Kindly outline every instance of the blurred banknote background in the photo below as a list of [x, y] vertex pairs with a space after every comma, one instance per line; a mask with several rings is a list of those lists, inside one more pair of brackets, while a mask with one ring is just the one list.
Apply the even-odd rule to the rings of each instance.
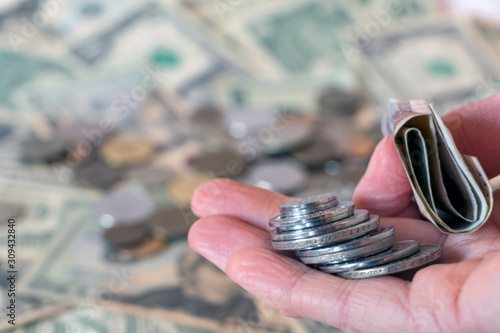
[[[493, 0], [440, 2], [416, 0], [272, 0], [158, 0], [154, 1], [108, 0], [4, 0], [0, 4], [0, 161], [1, 329], [23, 332], [330, 332], [335, 330], [311, 321], [286, 318], [231, 282], [222, 272], [189, 249], [185, 236], [196, 218], [188, 206], [192, 192], [202, 181], [221, 176], [295, 196], [332, 191], [349, 200], [381, 135], [380, 124], [388, 98], [428, 98], [441, 113], [500, 91], [500, 31], [498, 6]], [[7, 257], [7, 219], [16, 219], [16, 327], [8, 324], [9, 287]]]

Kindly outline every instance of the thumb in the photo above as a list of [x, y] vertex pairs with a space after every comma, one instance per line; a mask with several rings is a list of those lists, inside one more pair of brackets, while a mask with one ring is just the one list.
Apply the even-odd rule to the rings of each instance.
[[376, 148], [365, 173], [358, 185], [354, 193], [353, 199], [357, 208], [363, 208], [381, 216], [396, 216], [403, 212], [410, 205], [412, 196], [412, 190], [398, 153], [394, 144], [392, 135], [381, 140]]

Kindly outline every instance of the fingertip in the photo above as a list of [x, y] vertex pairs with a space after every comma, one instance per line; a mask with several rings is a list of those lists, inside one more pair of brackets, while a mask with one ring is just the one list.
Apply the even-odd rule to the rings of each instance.
[[194, 192], [191, 199], [191, 208], [194, 213], [198, 216], [203, 216], [207, 210], [210, 210], [210, 203], [216, 200], [220, 200], [225, 190], [232, 185], [239, 184], [232, 180], [225, 178], [217, 178], [206, 181], [199, 186]]

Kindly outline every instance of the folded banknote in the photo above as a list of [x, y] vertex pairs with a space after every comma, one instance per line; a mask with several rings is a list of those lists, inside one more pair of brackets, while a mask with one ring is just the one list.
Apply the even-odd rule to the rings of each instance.
[[394, 142], [402, 161], [413, 191], [416, 202], [422, 215], [430, 221], [444, 233], [455, 234], [461, 234], [474, 232], [486, 222], [490, 215], [493, 207], [492, 188], [478, 160], [474, 157], [460, 154], [449, 131], [435, 111], [433, 105], [422, 99], [405, 101], [390, 100], [388, 104], [388, 113], [383, 121], [382, 126], [384, 132], [394, 134]]

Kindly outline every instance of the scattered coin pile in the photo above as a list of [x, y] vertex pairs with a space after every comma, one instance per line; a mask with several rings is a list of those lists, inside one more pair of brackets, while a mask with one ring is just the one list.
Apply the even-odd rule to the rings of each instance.
[[354, 209], [354, 203], [350, 201], [338, 201], [336, 195], [332, 193], [326, 193], [305, 198], [290, 200], [280, 206], [280, 214], [269, 221], [269, 225], [275, 229], [271, 231], [272, 244], [275, 250], [292, 250], [303, 263], [313, 266], [324, 272], [332, 273], [344, 278], [357, 279], [392, 274], [424, 265], [439, 258], [441, 254], [441, 247], [437, 245], [420, 245], [415, 240], [395, 241], [395, 226], [387, 225], [380, 226], [379, 216], [369, 214], [367, 210]]

